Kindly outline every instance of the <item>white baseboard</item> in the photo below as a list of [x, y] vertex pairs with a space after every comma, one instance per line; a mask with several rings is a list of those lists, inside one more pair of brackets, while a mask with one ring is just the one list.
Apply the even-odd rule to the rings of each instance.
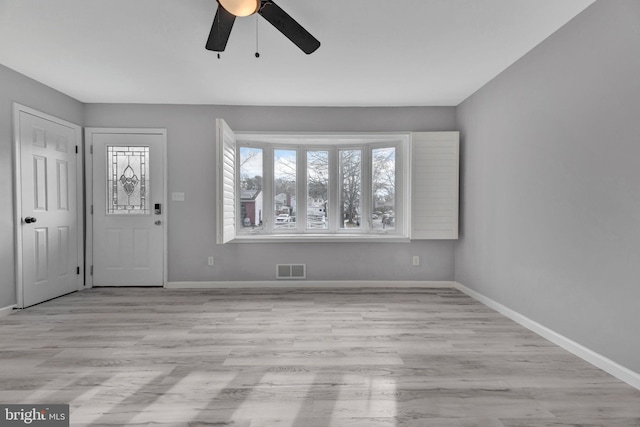
[[318, 281], [296, 280], [278, 280], [276, 281], [198, 281], [168, 282], [164, 287], [168, 289], [215, 289], [238, 288], [449, 288], [454, 286], [455, 282], [451, 281]]
[[6, 316], [12, 313], [13, 309], [17, 306], [15, 305], [11, 305], [3, 308], [0, 308], [0, 317]]
[[635, 372], [588, 348], [526, 317], [503, 305], [457, 282], [454, 282], [454, 287], [478, 301], [500, 313], [523, 326], [557, 345], [635, 388], [640, 390], [640, 373]]

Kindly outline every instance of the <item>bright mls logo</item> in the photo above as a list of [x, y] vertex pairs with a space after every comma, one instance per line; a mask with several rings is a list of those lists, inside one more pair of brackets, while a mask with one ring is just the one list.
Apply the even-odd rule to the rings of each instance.
[[0, 404], [0, 426], [29, 426], [56, 427], [69, 426], [69, 405], [63, 404], [59, 404], [43, 405], [39, 404], [35, 405]]

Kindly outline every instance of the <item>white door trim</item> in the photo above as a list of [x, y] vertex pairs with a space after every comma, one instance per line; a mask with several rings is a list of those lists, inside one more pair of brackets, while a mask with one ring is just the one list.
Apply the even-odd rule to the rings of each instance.
[[93, 215], [92, 211], [93, 201], [93, 161], [92, 134], [97, 133], [124, 134], [157, 134], [162, 136], [162, 144], [164, 176], [162, 184], [163, 185], [164, 205], [161, 216], [163, 227], [163, 270], [162, 274], [164, 286], [168, 280], [168, 251], [167, 247], [168, 239], [168, 199], [167, 195], [168, 183], [167, 135], [167, 130], [163, 128], [119, 128], [87, 127], [85, 130], [84, 146], [85, 164], [85, 179], [84, 177], [86, 196], [85, 210], [86, 220], [86, 249], [85, 264], [87, 267], [85, 273], [85, 279], [86, 287], [93, 287], [93, 281], [92, 271], [93, 261]]
[[[14, 152], [13, 164], [14, 174], [14, 221], [15, 225], [14, 230], [15, 272], [17, 307], [24, 308], [23, 293], [23, 278], [22, 273], [23, 265], [22, 252], [23, 248], [21, 236], [22, 206], [21, 148], [19, 116], [21, 112], [27, 113], [58, 124], [74, 129], [79, 151], [82, 146], [82, 127], [76, 124], [61, 119], [57, 117], [23, 105], [13, 102], [13, 122]], [[79, 152], [76, 157], [76, 181], [77, 213], [77, 262], [83, 275], [84, 265], [82, 261], [84, 249], [83, 220], [82, 165], [82, 156]], [[84, 281], [80, 279], [78, 290], [84, 289]]]

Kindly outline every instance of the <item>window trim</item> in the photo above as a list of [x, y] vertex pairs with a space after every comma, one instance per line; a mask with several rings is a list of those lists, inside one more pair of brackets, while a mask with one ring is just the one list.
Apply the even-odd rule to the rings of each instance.
[[[236, 142], [236, 181], [239, 181], [239, 158], [238, 151], [240, 147], [263, 148], [263, 217], [264, 225], [262, 230], [237, 232], [233, 241], [352, 241], [408, 241], [410, 226], [410, 161], [410, 132], [360, 133], [285, 133], [235, 132]], [[362, 149], [362, 197], [360, 201], [362, 217], [370, 218], [373, 211], [372, 179], [372, 150], [386, 147], [394, 147], [396, 151], [396, 187], [401, 189], [396, 192], [395, 208], [398, 218], [393, 232], [378, 232], [370, 226], [368, 221], [362, 222], [362, 228], [356, 231], [339, 228], [339, 175], [338, 154], [340, 149]], [[277, 149], [296, 149], [296, 197], [306, 200], [307, 190], [307, 151], [329, 151], [329, 170], [330, 182], [328, 192], [328, 214], [329, 226], [327, 230], [308, 230], [307, 225], [307, 208], [306, 203], [296, 205], [297, 228], [290, 230], [275, 230], [274, 223], [273, 200], [275, 196], [273, 185], [273, 152]], [[241, 210], [239, 197], [234, 208], [237, 216]], [[241, 220], [236, 218], [236, 225]]]

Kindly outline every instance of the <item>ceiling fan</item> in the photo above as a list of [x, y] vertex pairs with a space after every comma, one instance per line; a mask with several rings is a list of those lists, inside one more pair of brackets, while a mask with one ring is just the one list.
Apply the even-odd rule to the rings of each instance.
[[289, 15], [271, 0], [217, 0], [219, 4], [205, 49], [220, 52], [224, 51], [236, 17], [248, 16], [258, 13], [304, 52], [309, 55], [319, 48], [320, 42], [314, 37]]

